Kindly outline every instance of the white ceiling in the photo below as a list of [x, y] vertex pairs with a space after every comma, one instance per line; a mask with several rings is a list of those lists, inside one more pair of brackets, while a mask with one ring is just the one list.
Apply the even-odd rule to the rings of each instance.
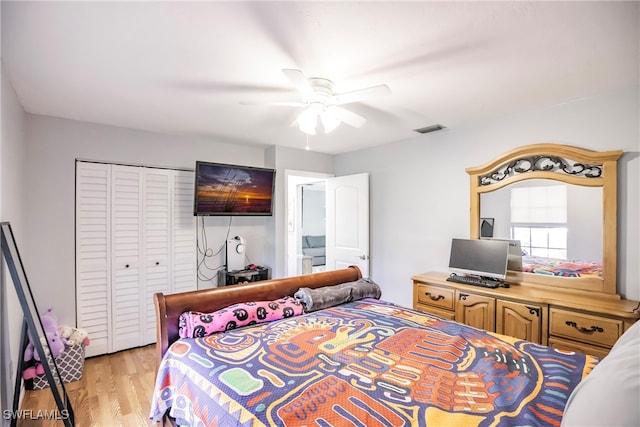
[[314, 151], [336, 154], [415, 137], [414, 129], [440, 123], [452, 129], [475, 121], [577, 100], [627, 87], [636, 91], [639, 83], [640, 17], [639, 2], [268, 2], [2, 2], [2, 58], [8, 75], [26, 112], [171, 134], [204, 136], [220, 142], [277, 145], [305, 148], [305, 134], [290, 125], [301, 109], [247, 104], [302, 99], [281, 70], [285, 68], [301, 69], [306, 75], [331, 79], [338, 93], [386, 83], [393, 94], [345, 106], [369, 120], [360, 130], [343, 124], [328, 135], [311, 136], [309, 142]]

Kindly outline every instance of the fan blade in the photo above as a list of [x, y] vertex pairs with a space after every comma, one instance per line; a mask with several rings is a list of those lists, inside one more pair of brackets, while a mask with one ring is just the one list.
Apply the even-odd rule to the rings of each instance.
[[284, 88], [264, 85], [248, 84], [242, 84], [226, 82], [220, 82], [200, 80], [193, 80], [191, 81], [172, 81], [167, 83], [172, 87], [182, 90], [186, 90], [200, 93], [204, 92], [217, 93], [254, 93], [258, 92], [267, 93], [274, 93], [283, 94], [290, 93], [290, 90]]
[[251, 102], [241, 101], [240, 104], [243, 105], [253, 106], [257, 105], [264, 106], [275, 106], [296, 107], [303, 107], [307, 104], [298, 101], [288, 102]]
[[342, 122], [356, 128], [360, 128], [365, 124], [367, 120], [363, 117], [357, 114], [338, 106], [329, 106], [326, 111], [331, 114]]
[[291, 82], [298, 91], [306, 98], [314, 96], [315, 92], [302, 72], [303, 71], [292, 69], [283, 69], [282, 71], [285, 75]]
[[379, 85], [348, 92], [340, 94], [335, 94], [332, 98], [332, 104], [337, 105], [341, 105], [355, 102], [359, 102], [371, 97], [378, 96], [389, 95], [391, 92], [389, 86], [382, 84], [384, 85]]

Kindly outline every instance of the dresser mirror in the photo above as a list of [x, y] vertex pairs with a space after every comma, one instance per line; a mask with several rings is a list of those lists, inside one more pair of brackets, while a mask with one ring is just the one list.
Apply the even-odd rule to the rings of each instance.
[[[602, 189], [598, 187], [590, 187], [568, 184], [552, 180], [533, 179], [513, 184], [492, 192], [480, 194], [481, 218], [493, 218], [493, 238], [506, 239], [519, 238], [527, 254], [538, 257], [555, 258], [602, 264], [602, 240], [603, 232]], [[544, 201], [551, 200], [553, 207], [536, 206], [526, 200], [518, 206], [518, 199], [532, 194], [540, 194]], [[546, 222], [547, 218], [560, 215], [557, 221], [560, 225]], [[520, 220], [511, 222], [512, 215]], [[560, 193], [560, 197], [554, 198], [555, 193]], [[533, 235], [530, 231], [528, 226], [532, 226]]]
[[616, 299], [616, 279], [617, 161], [623, 151], [597, 152], [559, 144], [535, 144], [515, 149], [482, 166], [465, 169], [470, 176], [470, 238], [480, 238], [480, 222], [490, 218], [493, 223], [493, 238], [516, 239], [522, 243], [523, 273], [508, 278], [511, 282], [558, 288], [583, 293], [600, 293]]

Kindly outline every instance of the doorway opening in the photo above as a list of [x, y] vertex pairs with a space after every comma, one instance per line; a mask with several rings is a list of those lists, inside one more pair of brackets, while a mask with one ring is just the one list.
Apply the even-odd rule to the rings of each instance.
[[335, 177], [330, 175], [306, 172], [285, 171], [287, 216], [285, 247], [286, 260], [285, 273], [287, 277], [322, 271], [327, 271], [339, 269], [354, 265], [358, 267], [364, 277], [369, 277], [369, 173], [362, 173]]
[[287, 192], [286, 197], [287, 203], [286, 276], [294, 276], [312, 272], [324, 271], [326, 260], [326, 211], [325, 180], [333, 175], [300, 171], [286, 171]]

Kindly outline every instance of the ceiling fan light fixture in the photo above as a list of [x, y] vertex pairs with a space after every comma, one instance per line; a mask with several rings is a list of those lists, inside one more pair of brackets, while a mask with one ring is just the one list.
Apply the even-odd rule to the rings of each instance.
[[325, 133], [327, 134], [331, 132], [337, 128], [340, 123], [340, 120], [327, 111], [324, 111], [320, 116], [321, 121], [323, 125]]
[[333, 83], [330, 79], [316, 77], [306, 78], [302, 71], [295, 69], [282, 69], [283, 73], [302, 96], [302, 102], [277, 102], [268, 104], [284, 106], [306, 106], [305, 110], [294, 120], [291, 126], [297, 125], [302, 132], [308, 135], [315, 135], [319, 118], [322, 123], [323, 133], [327, 134], [333, 131], [342, 123], [357, 128], [361, 127], [367, 122], [365, 118], [342, 107], [345, 104], [360, 102], [372, 96], [389, 95], [391, 91], [387, 85], [382, 84], [342, 93], [333, 93]]
[[317, 112], [310, 108], [309, 108], [304, 111], [298, 116], [298, 125], [300, 130], [305, 133], [309, 135], [315, 135], [316, 133], [317, 122], [318, 116]]

